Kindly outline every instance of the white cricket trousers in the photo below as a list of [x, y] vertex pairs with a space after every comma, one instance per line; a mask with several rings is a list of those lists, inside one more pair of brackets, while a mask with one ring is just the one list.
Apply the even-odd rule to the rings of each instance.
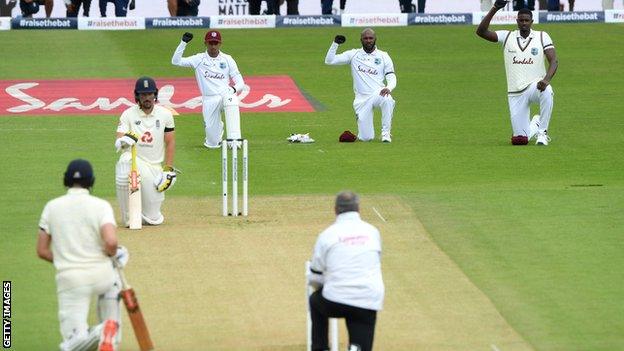
[[224, 127], [221, 117], [221, 111], [223, 107], [223, 97], [220, 95], [202, 96], [202, 110], [204, 122], [205, 134], [205, 144], [209, 147], [217, 148], [222, 139]]
[[508, 99], [513, 135], [516, 136], [520, 135], [524, 136], [528, 136], [529, 132], [530, 116], [530, 105], [533, 103], [539, 103], [540, 109], [540, 116], [538, 132], [542, 132], [548, 129], [553, 107], [554, 99], [554, 92], [550, 84], [542, 93], [537, 88], [537, 82], [530, 84], [521, 94], [508, 95]]
[[[92, 297], [97, 297], [97, 315], [100, 323], [109, 319], [115, 320], [121, 325], [119, 298], [119, 293], [121, 289], [121, 283], [118, 275], [112, 268], [111, 262], [111, 268], [106, 270], [98, 269], [94, 270], [88, 269], [81, 270], [77, 269], [57, 273], [58, 298], [60, 330], [63, 340], [60, 346], [61, 350], [67, 350], [76, 349], [76, 346], [99, 340], [99, 331], [90, 334], [88, 322], [89, 309]], [[75, 286], [81, 281], [96, 282], [89, 284]], [[76, 283], [69, 283], [74, 287], [66, 288], [62, 287], [72, 281]], [[121, 333], [119, 332], [116, 338], [117, 343], [121, 340]]]
[[374, 139], [375, 135], [373, 120], [373, 109], [376, 107], [380, 108], [382, 116], [381, 121], [381, 134], [387, 133], [390, 134], [395, 103], [392, 97], [388, 95], [384, 97], [376, 93], [377, 94], [364, 95], [356, 94], [353, 104], [353, 107], [355, 111], [358, 127], [358, 139], [362, 141], [369, 141]]
[[[155, 179], [162, 173], [162, 166], [159, 164], [152, 164], [145, 161], [137, 156], [137, 167], [140, 175], [141, 187], [142, 214], [144, 221], [152, 225], [156, 225], [160, 224], [164, 221], [164, 217], [161, 212], [161, 207], [165, 197], [164, 192], [158, 192], [154, 183]], [[116, 165], [116, 183], [117, 197], [121, 212], [123, 225], [127, 227], [129, 216], [128, 212], [129, 180], [129, 176], [131, 168], [131, 155], [130, 151], [125, 151], [120, 157]]]

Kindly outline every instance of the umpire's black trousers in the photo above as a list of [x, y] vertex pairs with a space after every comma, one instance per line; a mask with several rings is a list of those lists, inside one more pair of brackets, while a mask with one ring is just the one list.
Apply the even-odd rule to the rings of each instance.
[[373, 343], [377, 311], [355, 307], [330, 301], [326, 299], [322, 296], [322, 288], [313, 293], [309, 299], [312, 324], [312, 351], [320, 351], [329, 349], [328, 340], [328, 318], [345, 318], [349, 337], [349, 343], [358, 345], [362, 351], [371, 351]]

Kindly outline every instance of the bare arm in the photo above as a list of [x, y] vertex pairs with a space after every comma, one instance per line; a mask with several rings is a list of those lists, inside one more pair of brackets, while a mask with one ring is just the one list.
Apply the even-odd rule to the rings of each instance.
[[166, 144], [165, 151], [165, 165], [168, 165], [173, 166], [175, 151], [175, 131], [165, 132], [164, 140]]
[[53, 263], [53, 254], [51, 248], [51, 242], [52, 240], [51, 235], [42, 229], [39, 229], [39, 233], [37, 243], [36, 249], [37, 251], [38, 257], [44, 260]]
[[538, 82], [537, 86], [538, 90], [543, 91], [549, 85], [557, 70], [558, 66], [558, 61], [555, 50], [554, 48], [550, 48], [543, 51], [549, 63], [549, 67], [546, 76], [542, 80]]
[[168, 9], [171, 17], [172, 17], [176, 16], [177, 12], [177, 0], [168, 0]]
[[493, 31], [489, 30], [489, 26], [492, 19], [495, 14], [499, 9], [493, 6], [490, 10], [482, 20], [476, 30], [476, 34], [480, 37], [491, 42], [498, 42], [498, 38], [497, 34]]
[[118, 243], [115, 226], [111, 223], [107, 223], [102, 225], [100, 229], [100, 234], [102, 239], [104, 243], [104, 250], [105, 254], [112, 257], [116, 254]]

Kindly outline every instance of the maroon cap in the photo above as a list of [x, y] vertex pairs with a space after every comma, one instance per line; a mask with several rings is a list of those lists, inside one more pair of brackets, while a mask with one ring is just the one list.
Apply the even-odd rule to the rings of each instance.
[[215, 30], [212, 30], [207, 32], [205, 38], [205, 42], [216, 42], [221, 43], [221, 36], [220, 32]]

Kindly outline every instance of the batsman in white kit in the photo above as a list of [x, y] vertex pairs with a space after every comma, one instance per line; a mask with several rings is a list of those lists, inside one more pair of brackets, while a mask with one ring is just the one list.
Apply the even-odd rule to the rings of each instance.
[[[532, 30], [533, 14], [529, 9], [520, 9], [517, 14], [517, 22], [518, 30], [513, 31], [503, 30], [493, 32], [488, 29], [491, 21], [496, 12], [506, 6], [508, 0], [496, 0], [493, 6], [480, 23], [476, 31], [477, 35], [491, 42], [496, 42], [502, 45], [507, 79], [508, 99], [513, 135], [511, 141], [513, 145], [525, 145], [535, 136], [537, 145], [548, 145], [551, 139], [548, 134], [548, 130], [554, 102], [554, 92], [550, 82], [555, 74], [558, 66], [558, 61], [552, 39], [546, 32]], [[530, 120], [530, 107], [531, 103], [539, 103], [540, 113]], [[544, 67], [547, 60], [548, 70]]]
[[116, 183], [117, 197], [122, 217], [123, 224], [133, 229], [140, 229], [142, 222], [151, 225], [158, 225], [163, 223], [164, 217], [161, 211], [161, 206], [165, 198], [164, 192], [173, 186], [177, 178], [177, 172], [173, 165], [175, 150], [175, 128], [173, 115], [170, 110], [156, 104], [158, 93], [156, 83], [151, 77], [141, 77], [136, 81], [134, 93], [137, 105], [130, 107], [122, 113], [117, 129], [117, 138], [114, 145], [121, 154], [116, 165]]
[[[241, 138], [239, 100], [236, 93], [242, 90], [245, 84], [237, 65], [231, 56], [220, 51], [222, 40], [220, 32], [212, 29], [206, 33], [204, 40], [207, 51], [188, 57], [182, 57], [186, 47], [193, 37], [192, 33], [187, 32], [183, 34], [182, 39], [175, 51], [172, 58], [172, 64], [183, 67], [190, 67], [194, 69], [196, 78], [202, 97], [202, 108], [205, 130], [205, 136], [204, 147], [211, 149], [219, 148], [223, 134], [223, 123], [221, 119], [221, 110], [224, 112], [227, 139], [236, 140]], [[238, 146], [239, 142], [232, 144]]]
[[327, 53], [325, 60], [326, 65], [339, 65], [350, 64], [355, 95], [353, 105], [358, 126], [358, 139], [362, 141], [372, 141], [375, 137], [373, 118], [373, 110], [376, 106], [381, 109], [381, 142], [391, 143], [391, 130], [395, 101], [390, 94], [395, 89], [397, 81], [392, 60], [386, 52], [378, 49], [376, 45], [376, 34], [372, 29], [366, 28], [361, 33], [361, 39], [362, 49], [352, 49], [340, 54], [336, 54], [339, 45], [345, 42], [346, 38], [340, 34], [336, 36]]
[[[70, 162], [64, 175], [64, 184], [68, 189], [67, 194], [49, 201], [45, 206], [40, 219], [37, 243], [37, 254], [42, 259], [53, 263], [56, 269], [56, 276], [60, 329], [63, 340], [60, 346], [60, 351], [89, 351], [93, 350], [108, 351], [116, 350], [121, 340], [121, 325], [119, 299], [121, 288], [120, 278], [113, 266], [113, 258], [122, 266], [127, 263], [129, 255], [126, 249], [118, 245], [115, 221], [112, 206], [106, 201], [89, 194], [95, 180], [89, 161], [78, 159]], [[97, 314], [100, 323], [90, 329], [87, 323], [92, 296], [97, 298]]]

